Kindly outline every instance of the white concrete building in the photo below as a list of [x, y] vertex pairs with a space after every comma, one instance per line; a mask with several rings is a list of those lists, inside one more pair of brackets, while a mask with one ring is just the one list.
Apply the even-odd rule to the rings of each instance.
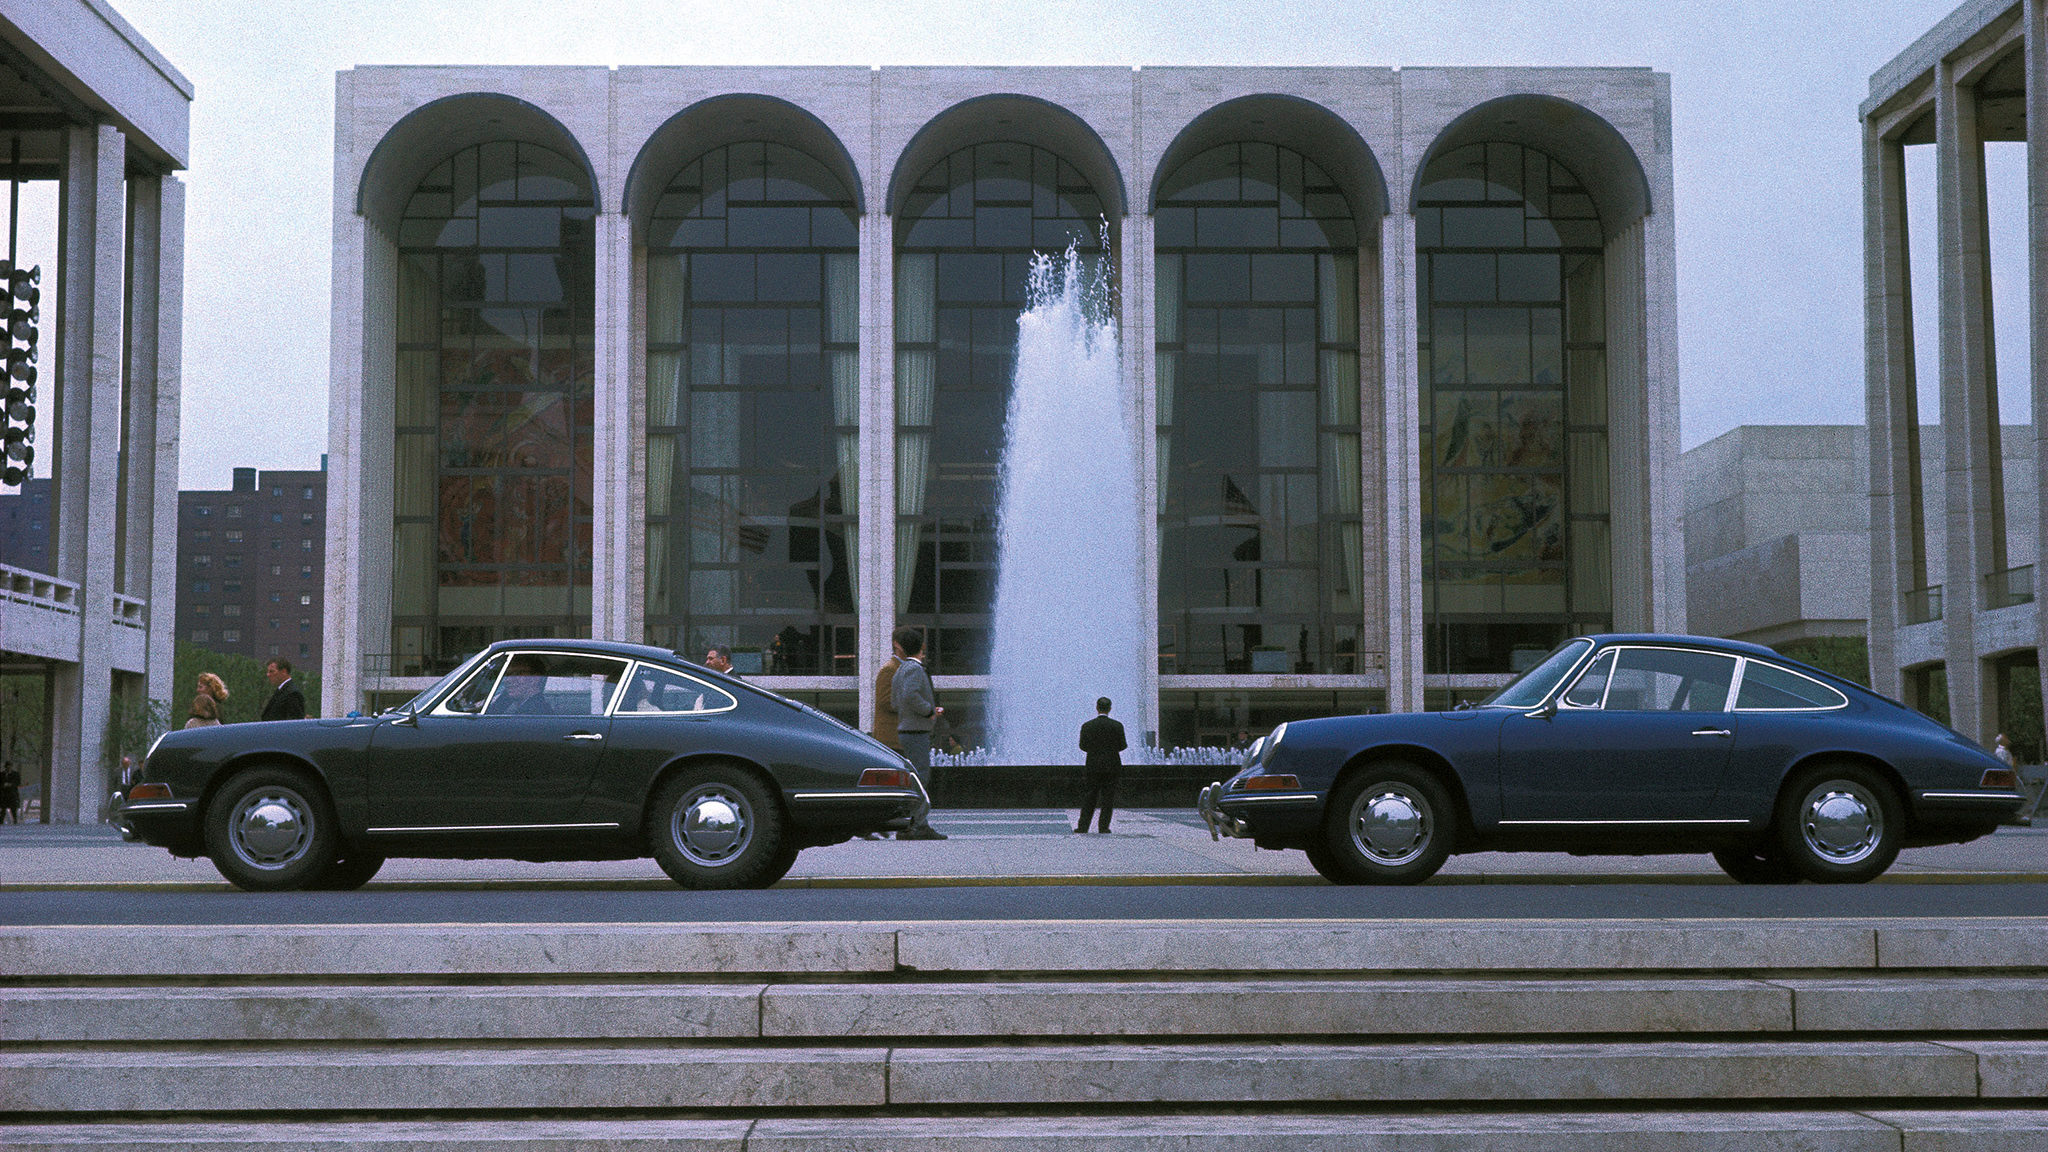
[[[0, 569], [0, 666], [11, 676], [40, 676], [48, 718], [43, 763], [19, 766], [25, 784], [38, 789], [45, 821], [94, 821], [107, 794], [103, 747], [115, 701], [171, 698], [183, 250], [184, 189], [174, 173], [186, 167], [191, 84], [102, 0], [0, 0], [0, 168], [17, 180], [55, 180], [59, 189], [59, 261], [42, 269], [34, 447], [53, 479], [46, 570]], [[10, 385], [27, 383], [10, 369]]]
[[996, 458], [1028, 256], [1073, 244], [1114, 281], [1127, 393], [1146, 508], [1103, 526], [1144, 540], [1151, 641], [1127, 657], [1146, 670], [1141, 727], [1176, 745], [1330, 710], [1417, 709], [1489, 688], [1534, 654], [1576, 631], [1682, 627], [1669, 78], [1645, 69], [364, 67], [338, 75], [325, 708], [331, 714], [415, 690], [464, 653], [497, 636], [586, 634], [701, 649], [729, 643], [764, 682], [862, 718], [893, 626], [924, 628], [939, 688], [972, 744], [986, 669]]
[[[2038, 558], [2045, 525], [2036, 493], [2048, 462], [2048, 446], [2038, 438], [2048, 386], [2048, 276], [2038, 256], [2048, 239], [2048, 148], [2033, 148], [2027, 125], [2048, 122], [2048, 12], [2038, 0], [1966, 2], [1873, 76], [1863, 107], [1871, 556], [1870, 648], [1874, 687], [1926, 709], [1941, 707], [1928, 696], [1944, 680], [1952, 726], [1987, 745], [2006, 724], [1999, 712], [2014, 705], [2004, 687], [2016, 669], [2037, 667], [2044, 622], [2038, 606]], [[2031, 413], [2000, 413], [1994, 355], [1984, 145], [1999, 140], [2027, 142], [2029, 225], [2030, 273]], [[1909, 273], [1905, 149], [1931, 144], [1936, 157], [1937, 301], [1914, 301]], [[1939, 318], [1939, 448], [1921, 431], [1913, 338], [1913, 311], [1931, 306]], [[2026, 427], [2001, 426], [2019, 416]]]

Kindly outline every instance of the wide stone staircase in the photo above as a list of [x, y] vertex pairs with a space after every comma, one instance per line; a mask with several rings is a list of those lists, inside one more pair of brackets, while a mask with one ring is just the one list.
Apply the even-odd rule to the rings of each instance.
[[2048, 921], [1387, 921], [186, 928], [4, 928], [0, 930], [0, 1145], [12, 1152], [64, 1149], [387, 1150], [538, 1152], [675, 1149], [1031, 1152], [1589, 1150], [2037, 1152], [2048, 1148]]

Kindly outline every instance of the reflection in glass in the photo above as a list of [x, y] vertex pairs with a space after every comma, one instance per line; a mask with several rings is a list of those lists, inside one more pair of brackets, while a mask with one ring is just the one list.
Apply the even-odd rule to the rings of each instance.
[[1188, 160], [1163, 183], [1156, 225], [1160, 671], [1177, 674], [1358, 672], [1357, 647], [1365, 596], [1361, 518], [1358, 239], [1348, 206], [1328, 175], [1300, 154], [1273, 145], [1249, 142], [1214, 148]]
[[1601, 239], [1591, 202], [1571, 172], [1535, 148], [1489, 142], [1454, 150], [1432, 161], [1424, 176], [1417, 215], [1424, 513], [1425, 670], [1432, 672], [1506, 672], [1549, 651], [1563, 636], [1611, 628], [1605, 335]]
[[854, 547], [857, 519], [858, 262], [854, 204], [846, 187], [825, 165], [803, 152], [774, 143], [750, 142], [716, 148], [683, 167], [662, 193], [651, 217], [647, 263], [647, 376], [646, 635], [649, 642], [699, 657], [714, 644], [733, 647], [735, 662], [774, 675], [853, 675], [857, 662]]
[[416, 675], [447, 665], [495, 639], [589, 634], [594, 267], [593, 204], [586, 174], [578, 164], [546, 148], [504, 140], [463, 149], [422, 177], [400, 221], [395, 313], [392, 622], [395, 672]]

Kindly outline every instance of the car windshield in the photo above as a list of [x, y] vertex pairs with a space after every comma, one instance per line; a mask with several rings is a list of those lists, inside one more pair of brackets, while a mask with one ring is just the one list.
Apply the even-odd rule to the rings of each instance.
[[1582, 638], [1566, 642], [1533, 667], [1489, 698], [1481, 706], [1490, 707], [1528, 709], [1535, 707], [1543, 701], [1577, 662], [1592, 647], [1591, 641]]
[[482, 653], [478, 653], [462, 661], [459, 665], [407, 702], [385, 710], [387, 714], [419, 710], [424, 710], [431, 701], [468, 672]]

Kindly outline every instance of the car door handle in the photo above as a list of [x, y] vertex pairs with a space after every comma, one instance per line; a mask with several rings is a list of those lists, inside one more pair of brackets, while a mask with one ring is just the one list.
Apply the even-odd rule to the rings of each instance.
[[595, 741], [604, 739], [601, 734], [580, 732], [566, 735], [562, 739], [569, 740], [584, 740]]
[[1729, 737], [1733, 735], [1729, 729], [1703, 727], [1693, 731], [1691, 735], [1710, 737]]

